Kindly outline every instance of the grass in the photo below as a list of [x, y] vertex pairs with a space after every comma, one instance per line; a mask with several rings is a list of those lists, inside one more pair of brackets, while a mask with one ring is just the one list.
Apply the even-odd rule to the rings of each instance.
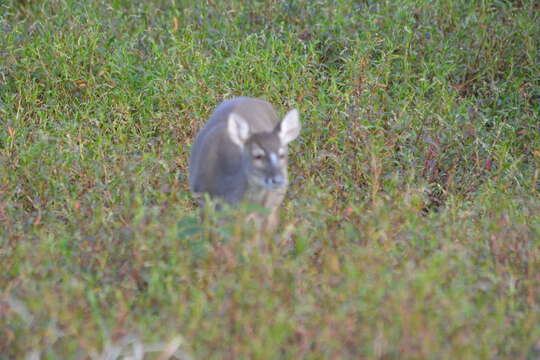
[[[115, 358], [123, 356], [158, 358], [205, 359], [536, 359], [540, 357], [540, 115], [539, 7], [535, 1], [283, 1], [144, 1], [0, 0], [0, 358]], [[220, 100], [239, 95], [264, 97], [282, 113], [295, 106], [301, 111], [302, 134], [291, 146], [290, 185], [278, 233], [268, 238], [265, 252], [254, 249], [254, 233], [239, 220], [214, 231], [196, 221], [198, 212], [187, 188], [187, 163], [192, 139]]]

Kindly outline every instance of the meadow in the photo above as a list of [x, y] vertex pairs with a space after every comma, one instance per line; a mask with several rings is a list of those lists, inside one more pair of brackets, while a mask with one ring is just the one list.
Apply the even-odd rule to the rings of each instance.
[[[0, 359], [10, 359], [540, 359], [540, 6], [533, 0], [382, 1], [308, 0], [224, 1], [140, 0], [0, 0]], [[254, 246], [255, 231], [243, 222], [242, 208], [230, 222], [219, 226], [201, 222], [187, 183], [187, 165], [192, 139], [221, 100], [241, 95], [260, 97], [272, 102], [281, 115], [294, 106], [300, 110], [302, 133], [290, 146], [289, 191], [281, 210], [281, 225], [276, 233], [265, 238], [265, 249]]]

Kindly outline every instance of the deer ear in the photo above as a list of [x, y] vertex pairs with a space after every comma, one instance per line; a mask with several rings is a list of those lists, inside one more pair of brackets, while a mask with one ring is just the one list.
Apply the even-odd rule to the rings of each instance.
[[277, 126], [277, 131], [282, 144], [286, 144], [294, 140], [299, 135], [301, 127], [299, 119], [299, 113], [297, 109], [293, 109], [287, 113], [281, 122]]
[[234, 143], [243, 148], [245, 142], [249, 136], [249, 127], [246, 121], [240, 116], [234, 113], [231, 113], [228, 118], [227, 128], [230, 138]]

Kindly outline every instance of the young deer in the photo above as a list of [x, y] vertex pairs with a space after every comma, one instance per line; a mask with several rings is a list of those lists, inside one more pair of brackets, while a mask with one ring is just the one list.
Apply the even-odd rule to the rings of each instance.
[[277, 226], [279, 217], [278, 209], [285, 195], [288, 183], [287, 162], [287, 144], [296, 138], [300, 131], [299, 113], [296, 109], [291, 110], [280, 122], [270, 103], [256, 98], [240, 97], [220, 103], [205, 126], [199, 133], [193, 143], [189, 166], [189, 183], [192, 194], [198, 201], [200, 205], [204, 206], [204, 194], [208, 194], [211, 199], [232, 204], [247, 202], [261, 205], [270, 211], [265, 219], [260, 219], [263, 231], [273, 231]]

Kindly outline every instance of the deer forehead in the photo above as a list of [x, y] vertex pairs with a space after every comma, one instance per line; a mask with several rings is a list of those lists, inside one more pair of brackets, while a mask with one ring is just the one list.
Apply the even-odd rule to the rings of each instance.
[[273, 152], [269, 154], [269, 160], [272, 165], [277, 166], [278, 164], [278, 157], [277, 153]]
[[272, 133], [264, 133], [262, 134], [254, 134], [248, 142], [252, 155], [256, 156], [261, 155], [268, 155], [273, 153], [280, 154], [284, 152], [284, 147], [281, 142], [279, 138], [276, 134]]

